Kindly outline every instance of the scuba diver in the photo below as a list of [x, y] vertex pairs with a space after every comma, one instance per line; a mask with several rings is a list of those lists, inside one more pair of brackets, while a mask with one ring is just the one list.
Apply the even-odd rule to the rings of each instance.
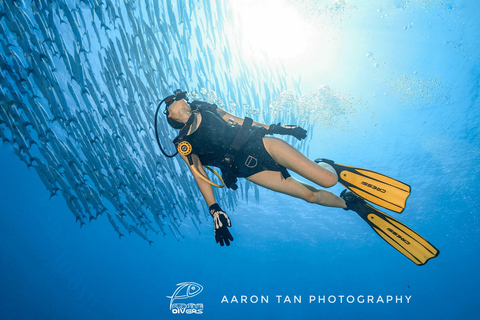
[[[186, 91], [176, 90], [173, 95], [166, 97], [158, 106], [155, 116], [155, 126], [157, 142], [163, 154], [168, 157], [172, 157], [179, 153], [190, 169], [213, 218], [215, 241], [222, 246], [229, 246], [234, 237], [230, 234], [231, 220], [225, 211], [221, 209], [215, 198], [212, 186], [236, 189], [237, 178], [243, 178], [268, 189], [302, 199], [310, 203], [355, 211], [387, 242], [418, 265], [424, 265], [429, 259], [438, 255], [438, 250], [415, 232], [400, 222], [366, 203], [365, 200], [397, 212], [403, 211], [410, 190], [409, 186], [397, 180], [369, 170], [341, 165], [327, 159], [318, 159], [312, 161], [286, 142], [276, 137], [266, 136], [274, 134], [294, 136], [298, 140], [306, 138], [307, 131], [298, 126], [275, 124], [269, 125], [258, 123], [247, 117], [243, 119], [233, 115], [213, 104], [201, 101], [189, 102]], [[164, 113], [170, 126], [180, 131], [174, 141], [176, 152], [169, 156], [162, 147], [158, 136], [157, 125], [157, 117], [162, 103], [165, 103]], [[338, 196], [329, 191], [320, 189], [292, 177], [287, 170], [292, 171], [314, 183], [324, 188], [329, 188], [339, 182], [351, 191], [344, 191]], [[210, 181], [206, 174], [204, 167], [214, 173], [220, 181], [221, 185]], [[221, 176], [209, 167], [215, 166], [221, 170]]]

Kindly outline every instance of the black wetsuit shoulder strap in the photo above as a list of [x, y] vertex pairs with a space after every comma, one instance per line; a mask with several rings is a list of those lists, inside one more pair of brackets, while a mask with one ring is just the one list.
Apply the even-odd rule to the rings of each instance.
[[250, 135], [250, 127], [251, 129], [253, 123], [253, 119], [246, 117], [240, 129], [230, 147], [234, 150], [238, 151], [241, 149], [248, 139]]
[[184, 138], [187, 134], [193, 122], [194, 122], [196, 113], [192, 113], [192, 114], [189, 118], [184, 126], [180, 131], [178, 135], [174, 140], [173, 142], [176, 146], [181, 142], [182, 142]]

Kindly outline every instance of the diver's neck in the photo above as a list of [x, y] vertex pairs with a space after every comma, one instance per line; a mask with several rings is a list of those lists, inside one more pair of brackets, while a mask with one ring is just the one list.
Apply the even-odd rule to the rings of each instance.
[[179, 118], [180, 122], [185, 123], [186, 123], [192, 114], [192, 112], [190, 111], [186, 111], [182, 112], [179, 116]]

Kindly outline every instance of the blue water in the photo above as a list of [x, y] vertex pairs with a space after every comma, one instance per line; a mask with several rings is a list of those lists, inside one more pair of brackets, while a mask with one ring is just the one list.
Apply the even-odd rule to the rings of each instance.
[[[162, 1], [157, 7], [153, 1], [142, 2], [98, 1], [66, 2], [58, 0], [51, 7], [40, 1], [7, 1], [0, 3], [2, 73], [1, 84], [2, 111], [0, 127], [7, 140], [0, 147], [0, 269], [0, 313], [4, 319], [271, 319], [474, 319], [479, 312], [477, 263], [479, 259], [476, 179], [480, 177], [479, 108], [479, 4], [474, 1], [384, 1], [373, 4], [369, 1], [288, 1], [288, 10], [301, 16], [309, 42], [305, 50], [288, 54], [287, 47], [302, 45], [300, 34], [294, 42], [286, 36], [275, 41], [290, 45], [267, 50], [277, 44], [249, 49], [240, 32], [247, 22], [239, 17], [243, 1]], [[232, 220], [231, 231], [235, 239], [229, 248], [214, 243], [213, 227], [198, 191], [178, 160], [166, 160], [155, 145], [152, 122], [156, 104], [178, 86], [243, 116], [249, 115], [268, 123], [299, 123], [310, 131], [305, 144], [288, 140], [312, 158], [322, 157], [388, 174], [411, 185], [412, 193], [402, 214], [388, 213], [417, 231], [440, 250], [440, 255], [420, 268], [385, 243], [357, 215], [338, 209], [319, 207], [241, 182], [239, 191], [220, 191], [217, 196]], [[169, 298], [181, 282], [194, 282], [204, 288], [197, 296], [174, 302], [203, 304], [203, 315], [171, 313]], [[82, 205], [78, 222], [61, 191], [52, 196], [48, 186], [64, 187], [77, 198], [88, 189], [100, 195], [105, 211], [90, 222], [87, 206], [95, 217], [94, 200]], [[33, 108], [35, 99], [45, 110], [47, 122], [24, 127], [26, 115], [22, 108]], [[43, 163], [59, 173], [51, 184], [42, 181], [36, 169]], [[152, 244], [122, 226], [115, 213], [125, 213], [131, 208], [125, 219], [148, 237]], [[34, 59], [44, 61], [42, 73], [52, 86], [33, 76]], [[272, 26], [283, 11], [259, 10]], [[162, 141], [168, 149], [174, 132], [162, 131]], [[67, 167], [74, 168], [78, 158], [80, 171], [71, 182]], [[36, 12], [47, 22], [47, 35], [41, 30]], [[73, 12], [80, 38], [64, 10]], [[124, 236], [120, 238], [107, 217], [107, 212]], [[145, 26], [150, 27], [161, 48], [155, 46]], [[86, 125], [81, 129], [73, 119], [81, 117]], [[52, 58], [38, 58], [41, 48]], [[47, 143], [42, 130], [52, 129]], [[24, 146], [19, 131], [30, 137]], [[343, 188], [339, 185], [330, 190], [338, 194]], [[123, 204], [119, 211], [111, 201]], [[160, 226], [152, 218], [159, 213]], [[53, 103], [47, 92], [55, 92]], [[69, 145], [60, 152], [61, 142]], [[11, 105], [20, 110], [20, 119]], [[66, 65], [73, 58], [72, 70]], [[277, 1], [274, 7], [287, 5]]]

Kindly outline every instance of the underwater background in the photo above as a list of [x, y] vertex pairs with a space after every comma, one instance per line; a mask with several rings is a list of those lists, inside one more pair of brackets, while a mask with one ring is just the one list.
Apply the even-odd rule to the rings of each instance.
[[[0, 139], [0, 313], [2, 319], [285, 319], [473, 319], [480, 311], [477, 295], [480, 284], [476, 179], [480, 177], [479, 101], [480, 5], [477, 1], [342, 1], [287, 0], [269, 1], [118, 1], [114, 0], [56, 1], [6, 1], [0, 1]], [[241, 182], [237, 191], [216, 189], [218, 201], [231, 217], [234, 240], [229, 248], [215, 244], [211, 218], [190, 174], [178, 157], [166, 159], [156, 145], [153, 120], [158, 103], [178, 87], [187, 90], [191, 97], [215, 103], [233, 113], [267, 123], [297, 124], [309, 130], [306, 141], [287, 140], [312, 159], [322, 157], [387, 174], [409, 184], [413, 190], [403, 214], [384, 211], [417, 231], [440, 250], [440, 255], [419, 268], [385, 242], [352, 211], [321, 207]], [[173, 132], [160, 114], [158, 127], [163, 147], [173, 153]], [[188, 304], [202, 314], [173, 314], [171, 304], [173, 294], [176, 302]], [[329, 190], [338, 194], [344, 189], [340, 184]]]

